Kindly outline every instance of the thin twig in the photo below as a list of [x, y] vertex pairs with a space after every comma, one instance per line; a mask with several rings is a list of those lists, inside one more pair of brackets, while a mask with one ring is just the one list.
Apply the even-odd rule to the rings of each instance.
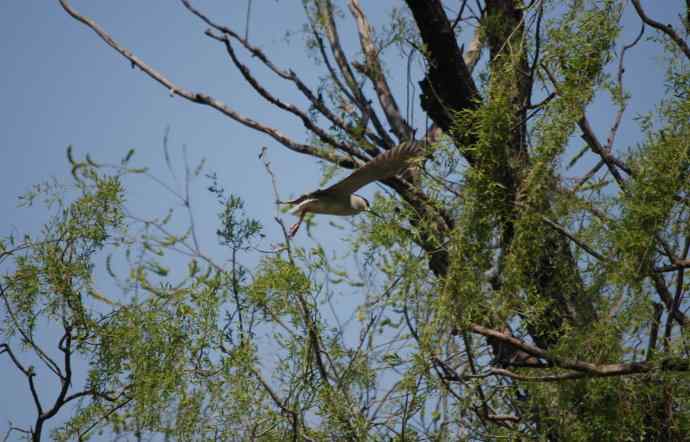
[[644, 33], [645, 27], [643, 23], [637, 37], [629, 44], [624, 46], [621, 52], [619, 62], [617, 78], [618, 86], [618, 92], [619, 108], [610, 131], [607, 141], [606, 148], [607, 150], [612, 151], [615, 138], [622, 119], [622, 117], [626, 108], [626, 104], [623, 89], [623, 75], [625, 71], [624, 64], [625, 52], [634, 47], [641, 39]]

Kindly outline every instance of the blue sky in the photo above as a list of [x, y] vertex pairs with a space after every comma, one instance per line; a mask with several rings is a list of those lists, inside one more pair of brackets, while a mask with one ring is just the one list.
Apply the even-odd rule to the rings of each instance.
[[[280, 238], [275, 223], [271, 183], [258, 156], [262, 146], [267, 146], [283, 199], [317, 187], [322, 169], [315, 161], [288, 151], [265, 135], [255, 133], [208, 108], [170, 97], [168, 93], [104, 44], [91, 30], [71, 19], [56, 2], [1, 2], [0, 9], [1, 56], [7, 61], [0, 84], [0, 138], [0, 228], [3, 235], [38, 231], [47, 214], [41, 206], [19, 210], [17, 197], [50, 176], [69, 183], [69, 168], [66, 158], [66, 146], [73, 145], [77, 157], [89, 152], [94, 160], [116, 162], [131, 148], [137, 149], [133, 164], [150, 167], [153, 173], [170, 182], [170, 176], [164, 168], [162, 142], [166, 127], [170, 127], [170, 151], [180, 176], [182, 172], [182, 146], [186, 146], [191, 165], [206, 158], [208, 171], [215, 171], [226, 190], [247, 199], [246, 212], [265, 223], [273, 243]], [[256, 96], [228, 61], [223, 47], [203, 35], [206, 26], [175, 2], [100, 2], [72, 1], [74, 8], [93, 18], [118, 41], [179, 84], [191, 90], [207, 92], [248, 116], [278, 128], [301, 142], [305, 140], [305, 130], [299, 121], [275, 110]], [[305, 81], [316, 86], [318, 72], [305, 57], [301, 28], [304, 22], [301, 3], [270, 0], [254, 0], [249, 39], [264, 49], [280, 65], [302, 71]], [[0, 401], [0, 434], [4, 435], [10, 421], [19, 426], [33, 422], [34, 412], [26, 384], [3, 355], [0, 359], [0, 382], [5, 400]], [[161, 215], [170, 206], [180, 205], [147, 179], [129, 181], [128, 202], [140, 215]], [[218, 205], [205, 189], [208, 182], [200, 178], [193, 189], [192, 199], [201, 229], [203, 247], [216, 251], [215, 233]], [[194, 2], [217, 19], [240, 30], [245, 30], [246, 1], [212, 2]], [[292, 87], [259, 70], [257, 76], [269, 82], [286, 101], [300, 99]], [[57, 393], [55, 381], [39, 369], [38, 386], [46, 402]], [[334, 249], [346, 231], [329, 227], [324, 219], [322, 240]], [[59, 331], [47, 327], [42, 331], [48, 336]], [[304, 235], [298, 240], [309, 246], [310, 240]], [[35, 364], [27, 354], [23, 362]], [[391, 3], [381, 2], [379, 12]]]
[[[38, 182], [54, 177], [68, 182], [69, 172], [64, 149], [73, 144], [77, 156], [89, 152], [95, 160], [117, 161], [131, 148], [136, 149], [135, 165], [150, 166], [154, 174], [168, 178], [163, 167], [162, 139], [166, 127], [170, 127], [170, 149], [180, 167], [182, 145], [186, 145], [192, 165], [205, 158], [211, 170], [217, 172], [223, 187], [247, 200], [247, 213], [267, 223], [269, 237], [278, 240], [278, 232], [271, 220], [274, 212], [270, 181], [257, 157], [262, 146], [266, 145], [284, 198], [318, 186], [321, 170], [316, 161], [288, 151], [266, 136], [253, 132], [212, 110], [169, 96], [168, 91], [141, 73], [111, 49], [90, 30], [66, 15], [57, 1], [5, 1], [0, 4], [0, 57], [3, 61], [0, 86], [0, 235], [36, 231], [44, 220], [41, 208], [17, 209], [17, 196]], [[229, 62], [221, 46], [203, 35], [206, 27], [175, 2], [92, 2], [75, 0], [71, 3], [79, 11], [95, 19], [122, 44], [185, 88], [214, 95], [245, 115], [277, 127], [301, 142], [306, 132], [299, 121], [265, 103], [246, 84]], [[300, 33], [304, 19], [300, 1], [254, 0], [249, 38], [267, 52], [278, 65], [296, 70], [314, 88], [321, 70], [306, 58]], [[645, 43], [626, 56], [629, 61], [625, 82], [634, 97], [618, 138], [617, 148], [623, 149], [639, 140], [632, 119], [637, 111], [649, 110], [663, 89], [658, 53], [645, 53], [653, 44]], [[5, 357], [0, 355], [0, 384], [4, 399], [0, 403], [0, 435], [5, 433], [9, 419], [18, 424], [26, 424], [33, 411], [23, 379], [17, 376]], [[149, 182], [142, 181], [133, 186], [128, 197], [134, 208], [152, 215], [175, 203]], [[226, 2], [199, 1], [193, 2], [212, 16], [240, 31], [245, 29], [246, 0]], [[217, 208], [200, 180], [193, 196], [200, 222], [208, 227], [202, 240], [209, 248], [215, 244], [213, 224]], [[614, 113], [607, 100], [598, 100], [588, 113], [601, 138], [605, 138]], [[678, 22], [673, 12], [683, 1], [643, 1], [650, 15], [663, 22]], [[324, 218], [318, 231], [326, 246], [336, 250], [349, 229], [334, 229]], [[263, 72], [257, 76], [287, 100], [302, 103], [293, 87]], [[364, 6], [377, 24], [395, 1], [364, 2]], [[624, 22], [625, 42], [629, 42], [639, 29], [639, 21], [628, 7]], [[403, 71], [391, 67], [394, 90], [404, 91]], [[352, 48], [353, 22], [347, 17], [341, 34], [351, 36], [345, 43]], [[363, 193], [370, 196], [375, 190], [374, 185]], [[53, 387], [41, 384], [47, 393]], [[298, 241], [310, 242], [304, 235]]]

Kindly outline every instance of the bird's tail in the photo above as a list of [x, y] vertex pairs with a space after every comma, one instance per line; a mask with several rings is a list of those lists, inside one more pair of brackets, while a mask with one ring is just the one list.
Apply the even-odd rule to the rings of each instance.
[[278, 201], [278, 204], [287, 205], [295, 205], [300, 203], [304, 201], [308, 197], [305, 195], [303, 195], [295, 199], [287, 201]]

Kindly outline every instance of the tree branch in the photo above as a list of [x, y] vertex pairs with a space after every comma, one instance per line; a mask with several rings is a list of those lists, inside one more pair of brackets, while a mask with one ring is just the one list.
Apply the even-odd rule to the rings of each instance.
[[683, 269], [690, 268], [690, 259], [684, 259], [680, 260], [674, 260], [672, 264], [653, 268], [656, 273], [662, 273], [678, 271]]
[[646, 373], [654, 370], [686, 372], [690, 370], [690, 360], [678, 358], [668, 358], [658, 363], [646, 362], [641, 362], [606, 364], [595, 364], [575, 359], [557, 357], [538, 347], [524, 342], [512, 336], [475, 324], [470, 324], [470, 330], [486, 337], [490, 337], [506, 343], [531, 355], [550, 362], [557, 367], [574, 370], [582, 373], [588, 377], [607, 377]]
[[8, 430], [3, 439], [3, 442], [7, 442], [12, 432], [14, 431], [25, 434], [28, 436], [31, 436], [31, 431], [18, 427], [12, 426], [10, 422], [10, 424]]
[[591, 256], [599, 260], [603, 261], [607, 261], [607, 258], [597, 252], [591, 247], [579, 239], [562, 226], [547, 217], [542, 215], [541, 217], [544, 223], [548, 225], [565, 237], [574, 243], [586, 252]]
[[405, 0], [408, 6], [412, 12], [424, 43], [427, 50], [428, 70], [426, 77], [420, 83], [423, 92], [422, 99], [422, 107], [436, 124], [446, 133], [451, 133], [455, 112], [476, 107], [480, 97], [456, 40], [455, 33], [446, 15], [440, 0]]
[[667, 310], [682, 328], [687, 322], [687, 318], [684, 313], [679, 310], [674, 308], [674, 297], [670, 292], [664, 278], [659, 273], [651, 273], [650, 277], [659, 296], [663, 302]]
[[70, 6], [66, 0], [59, 0], [64, 10], [75, 19], [90, 28], [111, 47], [131, 62], [133, 66], [139, 67], [144, 73], [168, 89], [172, 95], [178, 95], [191, 102], [208, 106], [222, 113], [237, 122], [255, 130], [268, 135], [289, 149], [299, 153], [320, 158], [345, 168], [354, 169], [357, 165], [351, 160], [331, 153], [325, 152], [315, 146], [299, 143], [291, 139], [277, 129], [265, 125], [242, 115], [222, 102], [206, 94], [193, 92], [175, 84], [161, 73], [148, 65], [141, 59], [117, 42], [93, 20], [80, 14]]
[[25, 343], [29, 345], [36, 353], [39, 358], [54, 374], [60, 378], [63, 378], [63, 374], [60, 368], [55, 361], [46, 354], [34, 341], [33, 337], [21, 327], [11, 307], [8, 299], [6, 295], [5, 288], [0, 284], [0, 296], [5, 304], [6, 310], [12, 322], [16, 329], [22, 337]]
[[412, 136], [412, 130], [408, 124], [402, 117], [400, 113], [399, 108], [391, 92], [379, 60], [377, 48], [375, 47], [371, 33], [371, 28], [361, 7], [358, 0], [349, 0], [349, 8], [356, 22], [360, 41], [360, 45], [365, 55], [367, 68], [365, 73], [372, 83], [380, 104], [393, 131], [401, 142], [409, 140]]
[[610, 131], [607, 141], [606, 148], [608, 151], [612, 151], [615, 138], [621, 122], [626, 106], [623, 88], [623, 75], [625, 71], [624, 62], [624, 58], [627, 51], [637, 45], [637, 44], [641, 39], [644, 33], [645, 27], [643, 23], [638, 35], [630, 44], [624, 46], [621, 52], [619, 61], [617, 77], [618, 87], [618, 94], [619, 108]]
[[690, 61], [690, 48], [683, 38], [679, 36], [672, 26], [669, 24], [663, 24], [650, 18], [641, 7], [639, 0], [632, 0], [633, 5], [639, 17], [641, 18], [643, 22], [667, 35], [679, 48]]
[[[321, 97], [316, 95], [293, 70], [283, 69], [275, 65], [261, 49], [251, 44], [228, 27], [217, 24], [206, 15], [192, 6], [188, 0], [181, 0], [183, 4], [189, 11], [215, 30], [224, 34], [224, 37], [219, 37], [207, 30], [206, 35], [224, 43], [228, 52], [232, 51], [231, 58], [240, 71], [247, 80], [247, 75], [251, 76], [246, 66], [236, 61], [232, 48], [228, 49], [230, 43], [227, 37], [234, 38], [255, 57], [279, 77], [292, 82], [307, 99], [311, 105], [336, 126], [348, 133], [353, 139], [362, 138], [358, 132], [360, 128], [347, 123], [329, 109], [324, 103]], [[311, 128], [313, 124], [310, 119], [304, 125], [323, 140], [323, 130], [319, 129], [318, 133]], [[273, 104], [273, 101], [264, 95], [267, 91], [263, 88], [264, 92], [258, 90], [250, 80], [250, 85]], [[303, 113], [296, 113], [289, 109], [285, 109], [299, 117], [304, 121]], [[365, 129], [365, 135], [377, 137], [374, 134]], [[341, 143], [332, 140], [328, 143], [336, 146]]]
[[332, 5], [330, 0], [318, 1], [318, 8], [319, 22], [324, 28], [326, 37], [337, 64], [342, 75], [355, 100], [355, 103], [366, 117], [371, 119], [372, 123], [380, 136], [388, 147], [396, 144], [390, 137], [371, 106], [370, 102], [364, 95], [355, 77], [350, 64], [340, 43], [340, 40], [333, 16]]
[[39, 416], [44, 412], [35, 385], [34, 378], [36, 375], [32, 366], [28, 367], [24, 367], [18, 359], [10, 347], [8, 343], [0, 344], [0, 354], [7, 353], [13, 363], [17, 368], [27, 379], [34, 403]]
[[240, 62], [227, 36], [218, 36], [207, 30], [206, 35], [224, 43], [226, 50], [232, 61], [246, 80], [256, 92], [269, 102], [279, 108], [299, 117], [306, 129], [318, 136], [320, 140], [326, 144], [339, 149], [355, 157], [365, 162], [369, 159], [363, 155], [353, 146], [347, 143], [338, 141], [325, 132], [322, 128], [318, 127], [305, 112], [293, 105], [284, 102], [273, 95], [260, 84], [252, 74], [247, 66]]

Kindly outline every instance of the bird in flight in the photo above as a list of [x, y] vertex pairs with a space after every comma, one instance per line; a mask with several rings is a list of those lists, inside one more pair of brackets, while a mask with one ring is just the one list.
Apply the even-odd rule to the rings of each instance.
[[320, 189], [303, 195], [291, 201], [286, 201], [285, 204], [294, 205], [290, 212], [300, 218], [289, 230], [289, 238], [294, 237], [307, 213], [347, 216], [370, 210], [368, 199], [353, 193], [359, 189], [372, 182], [388, 178], [402, 171], [410, 164], [410, 160], [421, 154], [416, 141], [409, 141], [401, 144], [390, 150], [384, 152], [372, 159], [345, 178], [325, 189]]

